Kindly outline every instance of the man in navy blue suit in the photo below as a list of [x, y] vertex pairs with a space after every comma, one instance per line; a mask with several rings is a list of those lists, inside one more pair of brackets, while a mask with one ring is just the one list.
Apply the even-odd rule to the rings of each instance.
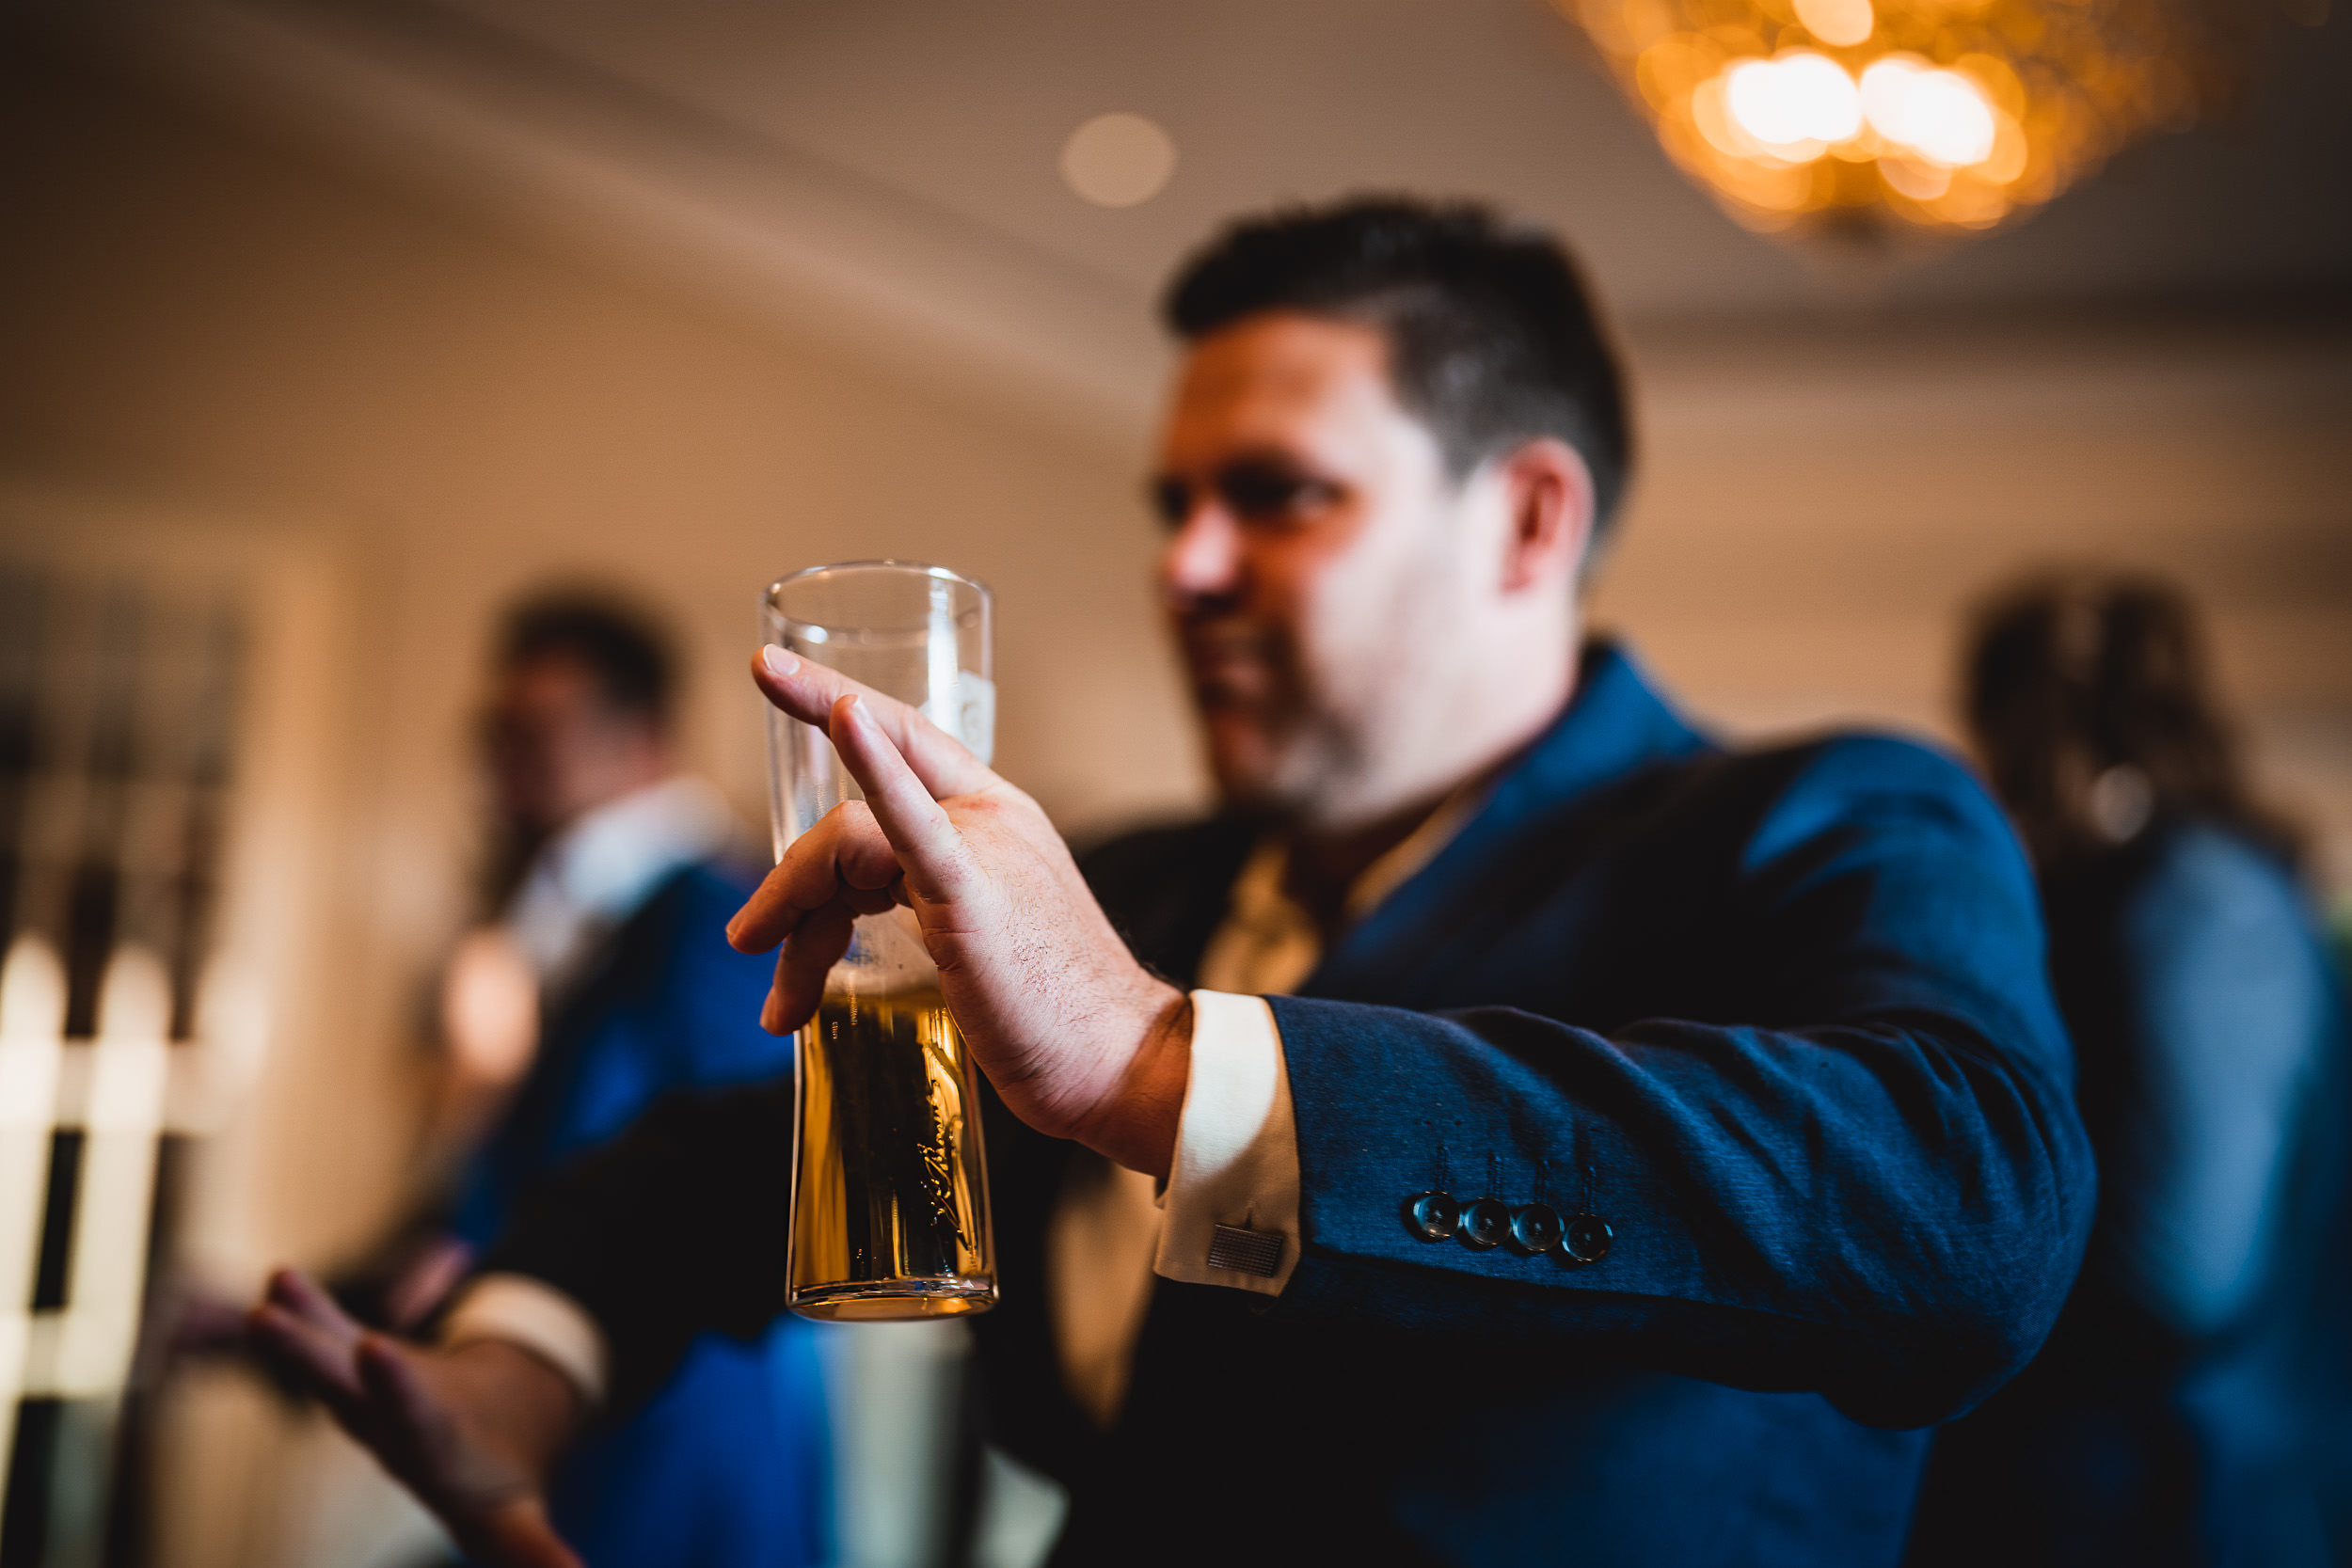
[[[1000, 1439], [1072, 1488], [1057, 1562], [1895, 1563], [1931, 1424], [1968, 1408], [2026, 1361], [2061, 1304], [2083, 1246], [2093, 1186], [2026, 865], [1996, 809], [1958, 766], [1909, 742], [1856, 736], [1735, 754], [1688, 726], [1620, 647], [1583, 639], [1579, 593], [1624, 489], [1629, 444], [1615, 363], [1559, 245], [1472, 208], [1365, 200], [1239, 224], [1178, 279], [1168, 317], [1187, 346], [1153, 485], [1169, 534], [1159, 572], [1223, 804], [1210, 822], [1127, 838], [1076, 862], [1030, 800], [912, 711], [772, 648], [754, 667], [771, 703], [827, 732], [868, 795], [800, 839], [729, 928], [739, 948], [782, 951], [763, 1022], [781, 1033], [810, 1016], [852, 913], [910, 909], [994, 1096], [988, 1132], [1005, 1305], [978, 1323], [987, 1407]], [[358, 1335], [294, 1275], [278, 1279], [255, 1323], [485, 1560], [533, 1567], [568, 1561], [539, 1508], [539, 1480], [594, 1388], [625, 1402], [707, 1328], [755, 1333], [781, 1302], [790, 1097], [774, 1088], [674, 1103], [528, 1198], [494, 1265], [539, 1286], [539, 1322], [452, 1352]]]

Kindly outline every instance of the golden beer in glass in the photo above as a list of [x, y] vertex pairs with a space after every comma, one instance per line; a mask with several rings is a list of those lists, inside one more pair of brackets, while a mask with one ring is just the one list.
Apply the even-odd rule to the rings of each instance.
[[[818, 1014], [799, 1034], [787, 1306], [810, 1318], [867, 1322], [954, 1316], [987, 1309], [997, 1296], [976, 1072], [911, 912], [902, 909], [857, 920], [850, 950], [831, 973]], [[779, 580], [762, 600], [766, 639], [918, 707], [986, 761], [993, 745], [993, 689], [989, 680], [989, 598], [985, 588], [944, 569], [914, 562], [871, 562], [819, 567]], [[773, 710], [769, 715], [775, 852], [859, 790], [822, 733]]]

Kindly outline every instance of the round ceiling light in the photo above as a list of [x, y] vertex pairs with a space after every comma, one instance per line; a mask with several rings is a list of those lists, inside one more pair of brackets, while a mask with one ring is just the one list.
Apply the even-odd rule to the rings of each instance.
[[1110, 113], [1089, 119], [1071, 134], [1061, 150], [1059, 165], [1065, 182], [1086, 201], [1107, 208], [1125, 208], [1149, 200], [1165, 187], [1174, 172], [1178, 153], [1168, 133], [1152, 119], [1130, 113]]

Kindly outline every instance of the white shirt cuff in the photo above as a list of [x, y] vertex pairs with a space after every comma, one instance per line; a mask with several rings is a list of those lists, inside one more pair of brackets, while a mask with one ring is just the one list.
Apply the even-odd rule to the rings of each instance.
[[607, 1388], [609, 1357], [603, 1333], [584, 1308], [566, 1293], [520, 1274], [485, 1274], [468, 1284], [445, 1319], [439, 1344], [450, 1349], [490, 1338], [509, 1342], [540, 1357], [570, 1381], [585, 1405], [600, 1405]]
[[1222, 1285], [1276, 1296], [1283, 1290], [1298, 1259], [1299, 1172], [1293, 1106], [1280, 1038], [1271, 1009], [1263, 998], [1196, 990], [1189, 1077], [1164, 1206], [1164, 1222], [1154, 1267], [1159, 1275], [1183, 1282]]

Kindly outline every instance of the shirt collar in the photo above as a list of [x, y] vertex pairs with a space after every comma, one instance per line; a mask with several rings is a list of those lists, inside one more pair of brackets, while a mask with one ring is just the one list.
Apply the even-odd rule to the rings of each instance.
[[723, 796], [706, 781], [681, 775], [641, 788], [586, 813], [540, 850], [508, 910], [504, 922], [544, 986], [555, 984], [578, 963], [594, 938], [626, 920], [660, 884], [683, 866], [711, 858], [724, 847], [733, 835], [733, 820]]

